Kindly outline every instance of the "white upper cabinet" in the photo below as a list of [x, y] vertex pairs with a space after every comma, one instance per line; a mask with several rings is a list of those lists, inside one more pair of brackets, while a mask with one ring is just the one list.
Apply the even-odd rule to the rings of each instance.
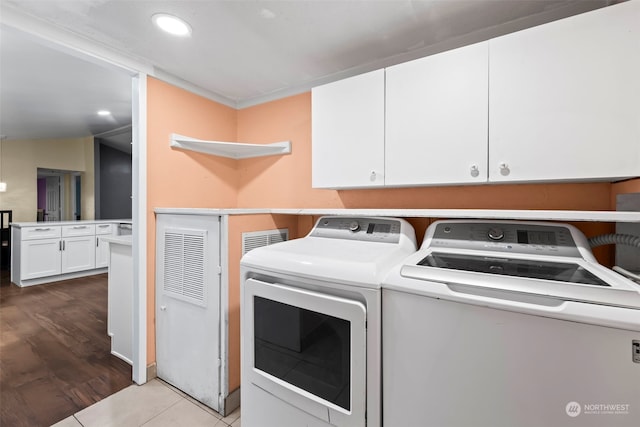
[[607, 180], [640, 175], [640, 1], [630, 1], [490, 40], [489, 151], [489, 181], [587, 180], [600, 179]]
[[382, 69], [314, 88], [312, 92], [312, 187], [317, 188], [352, 188], [375, 187], [384, 185], [384, 113], [385, 109], [384, 90], [384, 70]]
[[482, 183], [487, 181], [488, 107], [488, 42], [483, 42], [386, 68], [386, 115], [385, 184], [389, 186], [403, 186], [462, 183]]
[[640, 175], [640, 0], [618, 4], [517, 32], [488, 41], [441, 53], [315, 88], [312, 93], [313, 187], [336, 188], [390, 187], [480, 183], [606, 180], [612, 181]]

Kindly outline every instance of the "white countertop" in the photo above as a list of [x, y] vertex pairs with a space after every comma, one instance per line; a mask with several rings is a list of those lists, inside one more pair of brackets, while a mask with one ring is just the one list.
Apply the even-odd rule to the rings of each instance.
[[128, 246], [132, 246], [132, 236], [130, 235], [105, 235], [103, 236], [99, 236], [100, 239], [111, 244], [116, 244]]
[[99, 224], [111, 223], [118, 224], [123, 223], [132, 224], [132, 219], [106, 219], [104, 220], [84, 220], [62, 221], [33, 222], [12, 222], [12, 226], [17, 228], [37, 226], [40, 227], [45, 226], [63, 226], [67, 225], [90, 224]]
[[314, 208], [294, 209], [219, 209], [197, 208], [154, 208], [155, 214], [213, 215], [243, 215], [266, 214], [303, 215], [344, 215], [367, 216], [408, 217], [481, 219], [501, 219], [573, 221], [608, 222], [640, 222], [640, 212], [608, 211], [580, 211], [558, 210], [501, 210], [479, 209], [338, 209], [318, 209]]

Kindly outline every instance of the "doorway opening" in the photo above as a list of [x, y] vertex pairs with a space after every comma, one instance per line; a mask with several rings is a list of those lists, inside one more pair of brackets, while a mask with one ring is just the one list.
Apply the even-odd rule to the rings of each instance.
[[71, 171], [37, 168], [37, 222], [43, 222], [73, 220], [78, 220], [82, 219], [82, 199], [81, 195], [82, 177], [83, 173], [78, 171]]

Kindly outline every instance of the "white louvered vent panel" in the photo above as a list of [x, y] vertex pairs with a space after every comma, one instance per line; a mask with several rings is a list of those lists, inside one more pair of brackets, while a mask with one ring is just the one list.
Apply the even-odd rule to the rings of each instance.
[[185, 300], [205, 305], [205, 245], [206, 231], [201, 231], [172, 229], [165, 232], [164, 267], [164, 281], [163, 288], [164, 292]]
[[182, 250], [183, 244], [183, 235], [178, 233], [172, 233], [168, 232], [165, 233], [164, 266], [164, 279], [163, 288], [165, 292], [168, 292], [180, 294], [182, 293], [182, 275], [183, 265], [182, 267], [183, 254]]
[[243, 255], [252, 250], [256, 248], [268, 245], [268, 239], [266, 235], [249, 236], [245, 236], [243, 232]]
[[252, 232], [246, 232], [242, 234], [242, 253], [243, 255], [252, 250], [261, 247], [288, 240], [288, 229], [277, 229], [275, 230], [271, 230]]
[[285, 230], [285, 232], [280, 232], [270, 233], [268, 236], [268, 245], [269, 245], [281, 242], [288, 240], [288, 230]]
[[204, 262], [204, 236], [198, 235], [184, 235], [184, 289], [183, 287], [184, 296], [195, 299], [199, 301], [204, 301], [204, 271], [205, 267]]

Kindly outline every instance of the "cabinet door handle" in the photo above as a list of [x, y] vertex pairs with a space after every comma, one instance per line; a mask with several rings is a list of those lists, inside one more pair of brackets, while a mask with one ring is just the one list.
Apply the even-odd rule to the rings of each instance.
[[109, 227], [109, 224], [101, 224], [103, 225], [98, 225], [99, 228], [104, 228]]
[[371, 171], [370, 176], [370, 181], [374, 182], [376, 179], [377, 174], [376, 173], [375, 171]]
[[470, 175], [475, 178], [479, 176], [479, 170], [478, 166], [474, 164], [475, 165], [471, 165], [470, 170]]
[[500, 174], [504, 176], [508, 176], [510, 173], [510, 169], [508, 164], [504, 163], [500, 163], [499, 167], [500, 169]]
[[99, 247], [99, 239], [100, 238], [96, 237], [96, 247]]
[[73, 229], [85, 229], [89, 227], [86, 226], [73, 226]]
[[62, 251], [63, 249], [63, 242], [61, 239], [59, 242], [59, 251]]
[[51, 228], [36, 228], [35, 231], [47, 231], [51, 230]]

